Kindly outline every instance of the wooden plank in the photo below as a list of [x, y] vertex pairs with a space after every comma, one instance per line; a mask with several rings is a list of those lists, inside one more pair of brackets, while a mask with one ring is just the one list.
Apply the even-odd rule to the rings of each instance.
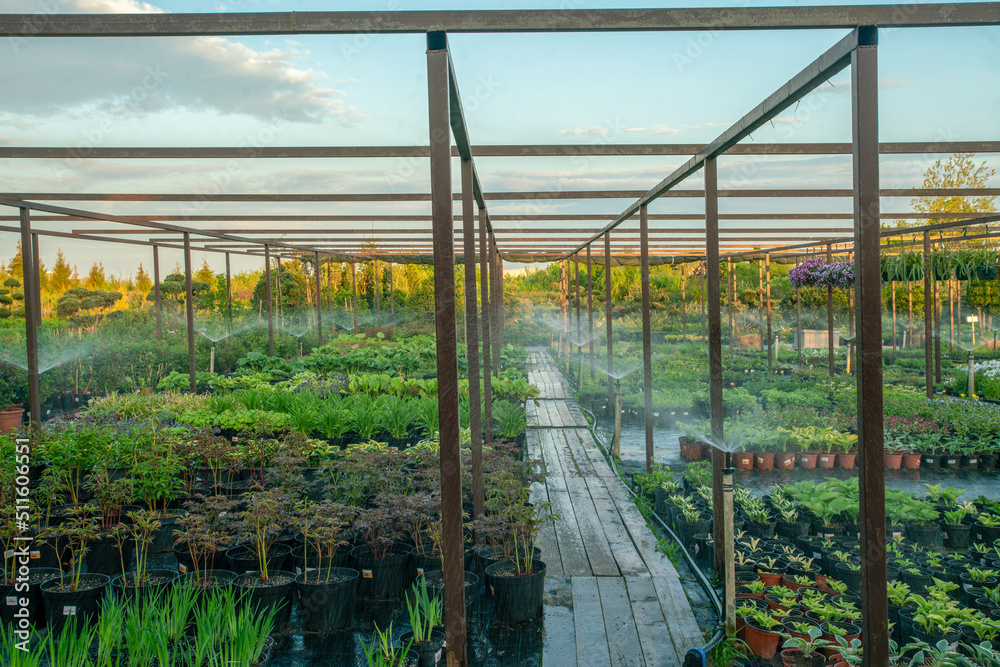
[[[585, 449], [582, 442], [582, 438], [584, 434], [590, 435], [585, 429], [566, 429], [564, 432], [570, 451], [577, 466], [583, 475], [593, 477], [599, 475], [597, 468]], [[605, 461], [599, 461], [598, 465], [603, 464], [604, 469], [608, 467]]]
[[[547, 522], [540, 530], [535, 544], [541, 551], [541, 556], [547, 567], [547, 576], [558, 576], [563, 574], [563, 567], [554, 525]], [[531, 487], [531, 499], [533, 503], [548, 502], [548, 491], [545, 484], [536, 482]]]
[[705, 643], [705, 638], [696, 620], [681, 583], [676, 577], [653, 577], [652, 582], [657, 594], [664, 616], [668, 621], [668, 626], [675, 646], [682, 657], [689, 648], [701, 646]]
[[553, 576], [550, 568], [546, 577], [544, 604], [543, 603], [545, 636], [542, 653], [542, 666], [559, 665], [567, 667], [575, 667], [579, 664], [586, 666], [594, 664], [588, 661], [578, 664], [577, 653], [572, 584], [572, 578], [563, 576]]
[[597, 476], [608, 478], [609, 477], [617, 479], [617, 475], [608, 463], [603, 453], [599, 448], [590, 431], [586, 429], [578, 429], [577, 434], [580, 440], [580, 447], [593, 466]]
[[547, 475], [562, 475], [565, 473], [562, 460], [557, 451], [554, 437], [557, 431], [548, 429], [538, 431], [539, 435], [540, 445], [545, 463]]
[[570, 427], [575, 426], [574, 420], [572, 414], [571, 414], [565, 401], [556, 402], [556, 405], [562, 426]]
[[552, 432], [556, 452], [560, 459], [560, 463], [565, 475], [570, 476], [580, 477], [581, 473], [571, 453], [566, 437], [566, 431], [563, 429], [554, 429]]
[[585, 479], [568, 477], [565, 480], [585, 549], [587, 553], [591, 568], [595, 576], [609, 576], [618, 577], [620, 573], [605, 532], [599, 519], [587, 486]]
[[585, 479], [598, 516], [606, 535], [619, 569], [624, 576], [650, 576], [648, 568], [636, 548], [631, 536], [624, 526], [623, 521], [606, 488], [604, 480], [594, 477]]
[[644, 667], [646, 663], [640, 646], [634, 619], [623, 579], [616, 577], [597, 578], [598, 587], [603, 613], [611, 664], [616, 667]]
[[619, 482], [610, 481], [606, 487], [638, 552], [642, 558], [652, 576], [663, 576], [677, 580], [677, 573], [672, 564], [664, 555], [656, 551], [656, 539], [629, 495], [623, 484]]
[[554, 524], [560, 555], [562, 559], [564, 573], [573, 576], [592, 576], [593, 574], [583, 543], [573, 506], [563, 477], [557, 476], [550, 476], [546, 482], [549, 501], [552, 505], [553, 511], [562, 517]]
[[[596, 577], [572, 577], [572, 596], [576, 645], [576, 658], [579, 665], [602, 667], [611, 663], [602, 607]], [[556, 660], [555, 665], [561, 664]]]
[[625, 583], [639, 641], [646, 664], [655, 666], [680, 665], [688, 647], [678, 646], [671, 633], [668, 621], [665, 617], [652, 579], [648, 577], [625, 577]]

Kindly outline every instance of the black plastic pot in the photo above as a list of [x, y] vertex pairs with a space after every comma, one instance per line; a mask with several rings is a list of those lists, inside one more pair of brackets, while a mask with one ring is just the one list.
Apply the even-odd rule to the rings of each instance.
[[[481, 586], [482, 581], [480, 577], [472, 572], [467, 571], [464, 573], [465, 583], [465, 605], [467, 610], [471, 610], [476, 603]], [[444, 584], [444, 572], [440, 570], [428, 572], [424, 575], [428, 591], [443, 596]]]
[[838, 563], [836, 569], [836, 577], [848, 586], [849, 591], [860, 592], [861, 582], [861, 574], [860, 570], [855, 571], [850, 569], [848, 563]]
[[[485, 577], [486, 569], [491, 565], [506, 560], [501, 553], [490, 547], [479, 550], [477, 554], [481, 571]], [[537, 547], [532, 547], [532, 560], [538, 560], [541, 556], [541, 550]]]
[[192, 572], [180, 576], [174, 582], [174, 586], [185, 586], [194, 587], [199, 593], [199, 598], [210, 593], [214, 590], [221, 587], [231, 586], [238, 574], [227, 570], [212, 569], [202, 571], [198, 573]]
[[801, 537], [805, 537], [808, 533], [811, 521], [806, 520], [795, 522], [787, 522], [779, 519], [776, 526], [776, 534], [791, 539], [796, 540]]
[[358, 596], [366, 598], [384, 599], [397, 597], [410, 583], [410, 568], [411, 548], [407, 545], [398, 542], [389, 551], [387, 557], [380, 559], [373, 558], [370, 548], [366, 545], [357, 546], [350, 552], [353, 562], [361, 574], [358, 584]]
[[268, 582], [260, 582], [259, 573], [255, 572], [247, 572], [236, 577], [233, 581], [233, 586], [239, 591], [247, 593], [245, 600], [250, 609], [264, 611], [276, 609], [274, 630], [279, 631], [287, 625], [290, 619], [292, 603], [292, 598], [296, 577], [292, 572], [280, 570], [272, 571], [268, 570]]
[[965, 549], [969, 547], [972, 526], [968, 524], [960, 525], [943, 525], [942, 530], [943, 546], [954, 549]]
[[989, 526], [985, 526], [978, 522], [974, 524], [976, 541], [991, 545], [994, 544], [995, 540], [1000, 539], [1000, 527]]
[[[60, 576], [60, 571], [56, 568], [37, 568], [33, 567], [29, 570], [27, 591], [16, 591], [17, 582], [9, 584], [0, 584], [0, 623], [6, 626], [15, 626], [25, 629], [22, 620], [38, 629], [45, 628], [46, 622], [43, 599], [40, 588], [41, 583]], [[0, 581], [6, 581], [7, 577], [5, 573]], [[15, 604], [8, 604], [13, 597]], [[19, 603], [23, 601], [27, 602], [23, 606]]]
[[[182, 541], [174, 544], [172, 547], [173, 552], [178, 564], [178, 570], [182, 576], [195, 571], [193, 559], [192, 559], [186, 543]], [[221, 550], [205, 555], [200, 561], [198, 570], [226, 570], [228, 563], [225, 550]]]
[[175, 539], [174, 532], [176, 521], [188, 513], [183, 510], [176, 509], [172, 510], [168, 510], [168, 516], [159, 515], [158, 518], [161, 524], [161, 528], [153, 535], [153, 541], [149, 546], [149, 553], [154, 554], [169, 553], [172, 549], [173, 543]]
[[123, 552], [119, 553], [118, 545], [112, 537], [101, 538], [87, 543], [86, 563], [88, 573], [102, 574], [113, 577], [123, 573], [123, 561], [125, 568], [129, 568], [133, 558], [135, 542], [130, 539], [125, 540], [121, 547]]
[[410, 649], [409, 655], [416, 655], [417, 659], [416, 663], [417, 667], [437, 667], [443, 655], [443, 647], [445, 640], [445, 635], [437, 630], [431, 632], [431, 638], [423, 642], [410, 644], [414, 633], [408, 632], [402, 634], [398, 640], [402, 648], [410, 645]]
[[354, 569], [336, 567], [323, 575], [329, 575], [329, 579], [321, 579], [312, 574], [306, 584], [304, 574], [297, 575], [295, 581], [295, 592], [299, 602], [299, 612], [304, 629], [308, 631], [328, 632], [349, 627], [353, 622], [356, 606], [356, 592], [360, 573]]
[[[257, 555], [255, 551], [246, 545], [240, 545], [225, 551], [229, 570], [235, 572], [239, 575], [251, 572], [255, 572], [260, 569]], [[291, 549], [287, 544], [273, 544], [268, 551], [266, 564], [268, 572], [282, 570], [286, 570], [286, 565]]]
[[489, 566], [486, 570], [486, 580], [495, 602], [495, 618], [501, 621], [520, 622], [535, 618], [541, 614], [546, 566], [544, 562], [534, 561], [532, 574], [520, 576], [505, 576], [501, 574], [516, 568], [512, 561], [502, 561]]
[[146, 570], [148, 579], [156, 579], [155, 583], [148, 583], [138, 587], [134, 586], [134, 572], [119, 575], [111, 580], [111, 586], [114, 594], [128, 600], [133, 600], [138, 598], [147, 600], [169, 589], [179, 573], [169, 570]]
[[935, 524], [930, 524], [925, 526], [909, 525], [906, 526], [906, 536], [920, 546], [925, 547], [933, 547], [941, 545], [941, 530], [939, 526]]
[[756, 537], [769, 539], [775, 537], [776, 527], [776, 522], [772, 521], [764, 523], [760, 523], [748, 520], [746, 523], [746, 532]]
[[306, 560], [305, 545], [292, 548], [287, 564], [290, 571], [294, 572], [298, 576], [304, 572], [307, 564], [310, 572], [316, 571], [320, 569], [325, 570], [332, 568], [343, 568], [349, 564], [349, 552], [346, 548], [338, 550], [333, 558], [319, 557], [311, 548]]
[[83, 574], [80, 579], [78, 591], [59, 591], [62, 580], [58, 578], [48, 580], [40, 586], [45, 608], [46, 618], [50, 633], [59, 634], [69, 619], [75, 618], [78, 627], [85, 622], [96, 621], [100, 608], [100, 602], [106, 593], [111, 579], [106, 575], [100, 574]]
[[912, 592], [922, 594], [926, 592], [927, 588], [932, 582], [932, 577], [929, 571], [919, 568], [915, 568], [919, 570], [917, 574], [906, 569], [900, 570], [899, 576], [899, 580], [909, 586]]

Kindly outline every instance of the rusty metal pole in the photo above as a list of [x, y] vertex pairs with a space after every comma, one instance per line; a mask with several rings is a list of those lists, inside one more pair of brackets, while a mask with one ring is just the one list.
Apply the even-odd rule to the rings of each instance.
[[706, 278], [703, 274], [700, 279], [700, 287], [699, 302], [701, 314], [701, 336], [704, 341], [707, 337], [706, 326]]
[[316, 297], [315, 306], [316, 328], [318, 345], [323, 346], [322, 317], [321, 305], [322, 301], [321, 286], [321, 276], [319, 251], [315, 252], [315, 264], [314, 262]]
[[476, 288], [475, 218], [473, 184], [473, 164], [471, 160], [462, 160], [461, 167], [463, 234], [464, 247], [463, 254], [466, 337], [470, 405], [472, 489], [474, 513], [477, 517], [485, 515], [483, 470], [483, 438], [479, 360], [480, 356]]
[[896, 283], [893, 279], [890, 283], [890, 292], [892, 315], [892, 336], [893, 342], [892, 346], [894, 351], [898, 349], [897, 319], [896, 298]]
[[194, 321], [194, 307], [193, 300], [190, 237], [190, 232], [184, 232], [183, 237], [184, 248], [185, 292], [185, 303], [187, 334], [190, 389], [192, 393], [196, 392], [195, 338]]
[[[490, 234], [490, 257], [491, 261], [490, 274], [493, 281], [491, 291], [491, 304], [493, 311], [491, 320], [493, 328], [491, 337], [492, 349], [492, 367], [494, 376], [498, 376], [500, 369], [500, 356], [502, 345], [503, 320], [502, 315], [503, 308], [502, 281], [500, 258], [497, 250], [495, 236]], [[567, 344], [567, 365], [568, 363], [568, 342]]]
[[591, 381], [595, 380], [595, 370], [594, 366], [595, 360], [594, 339], [595, 341], [594, 331], [593, 298], [592, 261], [592, 255], [591, 246], [588, 244], [586, 256], [587, 290], [588, 330], [590, 339], [588, 344], [589, 348], [590, 376]]
[[852, 118], [855, 238], [855, 273], [857, 277], [858, 366], [857, 373], [857, 397], [859, 464], [862, 638], [865, 648], [862, 665], [866, 667], [882, 667], [889, 664], [887, 617], [885, 518], [885, 482], [883, 452], [883, 393], [881, 315], [880, 234], [877, 43], [877, 27], [867, 26], [858, 29], [859, 46], [852, 54]]
[[[758, 277], [759, 281], [758, 288], [758, 310], [757, 314], [759, 318], [764, 306], [764, 267], [758, 259]], [[758, 323], [758, 327], [760, 342], [760, 352], [764, 352], [765, 339], [764, 332], [760, 330], [760, 327]]]
[[[801, 291], [799, 287], [796, 287], [795, 291], [796, 301], [796, 337], [797, 363], [801, 365], [802, 363], [802, 349], [804, 341], [804, 336], [802, 331], [801, 316], [802, 312], [801, 305]], [[798, 267], [800, 263], [798, 257], [796, 260], [796, 267]]]
[[445, 624], [447, 667], [466, 667], [466, 655], [465, 590], [462, 524], [462, 494], [455, 298], [454, 229], [452, 207], [450, 110], [449, 99], [449, 70], [446, 32], [436, 31], [427, 33], [427, 49], [432, 218], [433, 231], [436, 339], [440, 433], [442, 552], [444, 579]]
[[612, 294], [611, 261], [610, 234], [606, 233], [604, 237], [605, 269], [605, 307], [606, 329], [606, 339], [608, 384], [608, 413], [612, 414], [615, 408], [614, 385], [612, 374], [613, 370], [613, 347], [612, 334], [613, 330], [612, 315]]
[[[706, 219], [706, 261], [709, 363], [709, 390], [712, 440], [717, 443], [724, 442], [722, 387], [722, 365], [721, 304], [719, 242], [718, 186], [716, 159], [706, 159], [704, 171]], [[727, 635], [735, 635], [735, 625], [729, 619], [735, 615], [735, 584], [733, 568], [733, 525], [725, 520], [732, 516], [732, 493], [723, 493], [723, 481], [731, 478], [726, 452], [716, 447], [712, 447], [713, 488], [713, 511], [714, 517], [713, 536], [715, 543], [715, 572], [724, 583], [724, 598]]]
[[923, 235], [924, 271], [924, 335], [926, 394], [929, 399], [933, 398], [934, 382], [933, 319], [933, 298], [931, 286], [932, 275], [931, 256], [930, 233], [926, 230]]
[[352, 301], [353, 323], [353, 328], [352, 333], [356, 334], [358, 327], [357, 291], [356, 266], [353, 256], [350, 263], [351, 271]]
[[380, 306], [381, 288], [379, 260], [376, 258], [374, 261], [374, 267], [373, 286], [375, 303], [376, 317], [376, 327], [381, 328]]
[[32, 427], [37, 430], [41, 423], [41, 411], [37, 332], [41, 320], [40, 313], [36, 311], [36, 302], [32, 295], [38, 282], [38, 276], [31, 252], [31, 235], [30, 210], [23, 207], [19, 209], [21, 238], [23, 283], [25, 315], [26, 346], [28, 385], [28, 416]]
[[[39, 254], [39, 241], [37, 232], [31, 232], [32, 239], [31, 248], [32, 260], [31, 265], [33, 268], [35, 279], [34, 283], [35, 288], [30, 297], [35, 300], [36, 311], [38, 324], [40, 327], [43, 320], [43, 314], [41, 302], [41, 287], [42, 275], [41, 264]], [[26, 288], [24, 291], [26, 305], [29, 293]], [[24, 255], [22, 251], [22, 260]]]
[[734, 312], [734, 295], [736, 284], [731, 257], [727, 259], [727, 293], [729, 328], [729, 346], [730, 356], [733, 356], [735, 348], [734, 339], [735, 335]]
[[[829, 373], [830, 377], [834, 377], [835, 371], [834, 344], [834, 331], [832, 286], [828, 286], [827, 293], [828, 337], [828, 359]], [[832, 248], [831, 244], [827, 244], [827, 255], [826, 259], [827, 263], [832, 263]]]
[[682, 307], [682, 341], [686, 341], [686, 264], [681, 264], [681, 285]]
[[567, 259], [563, 264], [564, 285], [565, 289], [563, 300], [564, 304], [562, 311], [563, 336], [564, 368], [564, 373], [568, 378], [569, 372], [569, 343], [568, 338], [570, 301], [569, 300], [569, 263]]
[[647, 207], [644, 203], [640, 208], [640, 252], [641, 274], [642, 314], [642, 337], [643, 355], [645, 422], [645, 469], [647, 473], [652, 471], [654, 447], [653, 437], [652, 388], [651, 331], [649, 274], [649, 263], [648, 214]]
[[771, 292], [771, 276], [770, 253], [765, 253], [765, 284], [766, 316], [767, 345], [768, 355], [768, 369], [772, 368], [774, 357], [772, 334], [772, 315]]
[[153, 279], [154, 309], [157, 341], [162, 341], [162, 306], [160, 289], [159, 268], [159, 248], [154, 243], [153, 248]]
[[[582, 342], [581, 305], [580, 290], [581, 286], [579, 253], [574, 255], [575, 275], [576, 280], [575, 285], [574, 297], [576, 310], [576, 330], [577, 340]], [[582, 389], [582, 345], [577, 345], [578, 369], [577, 386]]]
[[934, 300], [934, 332], [935, 380], [940, 383], [942, 381], [941, 370], [941, 297], [939, 290], [939, 281], [935, 278], [933, 288], [934, 292], [933, 296]]
[[231, 268], [230, 253], [226, 251], [225, 256], [226, 278], [227, 306], [228, 334], [232, 335], [232, 298], [231, 275]]
[[389, 262], [388, 267], [389, 290], [390, 304], [390, 312], [391, 324], [395, 325], [394, 289], [393, 268], [393, 262]]
[[487, 218], [485, 208], [479, 208], [479, 237], [480, 289], [481, 311], [483, 320], [482, 329], [482, 347], [484, 407], [483, 411], [484, 435], [486, 444], [493, 445], [492, 387], [490, 345], [491, 327], [489, 279], [489, 262], [488, 257], [489, 247], [487, 231]]
[[269, 244], [264, 244], [265, 256], [265, 295], [268, 331], [268, 342], [269, 356], [274, 356], [274, 334], [271, 271], [270, 248]]

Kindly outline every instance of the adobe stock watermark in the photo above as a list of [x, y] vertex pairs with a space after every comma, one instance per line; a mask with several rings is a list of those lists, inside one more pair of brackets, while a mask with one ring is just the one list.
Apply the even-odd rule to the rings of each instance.
[[116, 130], [121, 122], [131, 116], [140, 114], [143, 110], [141, 105], [151, 96], [171, 74], [158, 65], [147, 65], [140, 81], [128, 91], [128, 95], [116, 100], [102, 117], [95, 127], [82, 131], [82, 140], [69, 149], [69, 155], [53, 166], [54, 175], [58, 178], [63, 177], [72, 170], [80, 166], [83, 160], [93, 155], [94, 149], [101, 147]]
[[5, 596], [4, 604], [8, 607], [17, 607], [12, 616], [16, 619], [14, 633], [18, 640], [15, 644], [16, 650], [28, 652], [31, 631], [30, 602], [28, 595], [30, 583], [30, 568], [32, 536], [28, 534], [30, 529], [30, 457], [31, 451], [29, 438], [16, 438], [15, 443], [15, 463], [14, 494], [15, 498], [14, 517], [17, 532], [4, 554], [4, 566], [8, 573], [14, 572], [14, 595]]

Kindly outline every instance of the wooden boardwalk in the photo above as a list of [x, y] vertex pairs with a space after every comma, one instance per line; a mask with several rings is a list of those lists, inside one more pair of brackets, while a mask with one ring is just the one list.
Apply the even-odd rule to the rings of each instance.
[[547, 566], [546, 621], [557, 621], [559, 637], [546, 636], [542, 664], [568, 667], [635, 666], [654, 667], [680, 665], [688, 649], [705, 643], [673, 564], [656, 548], [656, 539], [644, 521], [621, 480], [613, 472], [592, 437], [568, 386], [546, 350], [531, 350], [529, 380], [541, 390], [537, 406], [529, 405], [528, 455], [542, 462], [547, 482], [533, 485], [534, 498], [550, 502], [562, 520], [544, 528], [537, 542]]

